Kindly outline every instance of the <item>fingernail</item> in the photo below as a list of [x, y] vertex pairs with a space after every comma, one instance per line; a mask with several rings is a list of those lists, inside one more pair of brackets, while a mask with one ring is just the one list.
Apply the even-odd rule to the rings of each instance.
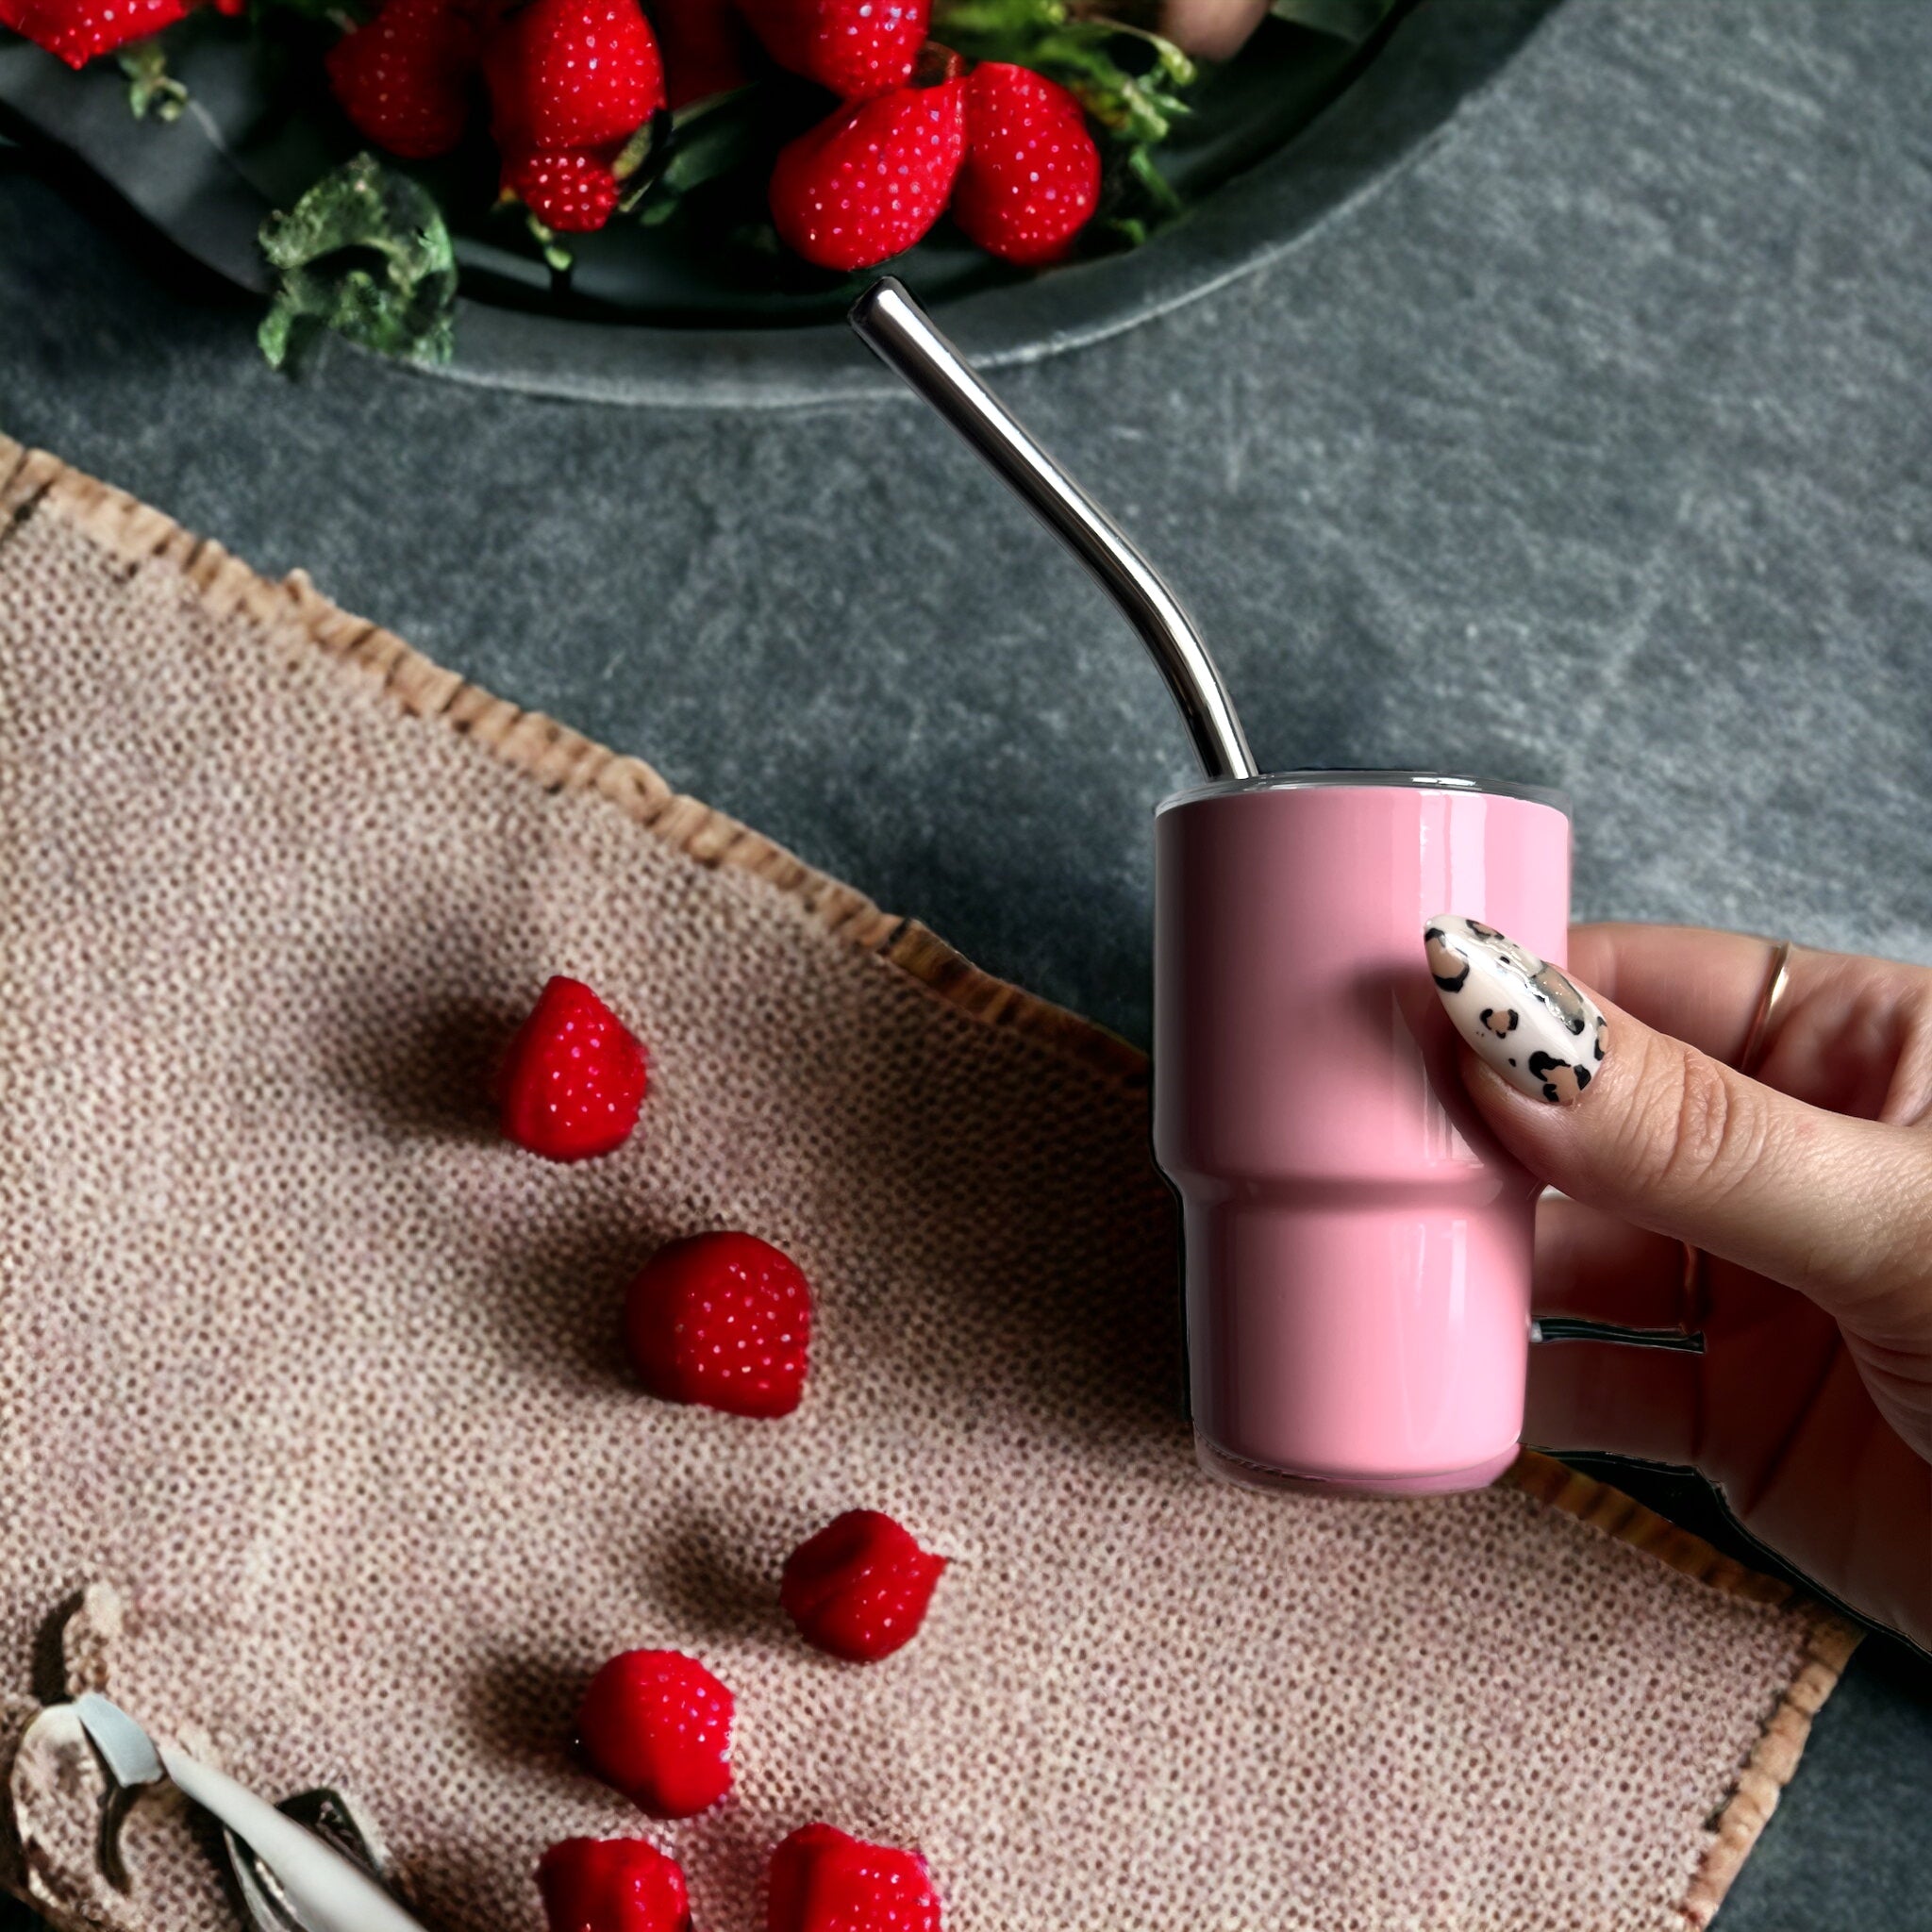
[[1460, 1035], [1492, 1067], [1521, 1091], [1553, 1104], [1573, 1105], [1589, 1086], [1607, 1049], [1607, 1025], [1595, 1005], [1558, 969], [1544, 962], [1492, 927], [1462, 917], [1444, 915], [1428, 921], [1424, 937], [1429, 968], [1445, 1008]]

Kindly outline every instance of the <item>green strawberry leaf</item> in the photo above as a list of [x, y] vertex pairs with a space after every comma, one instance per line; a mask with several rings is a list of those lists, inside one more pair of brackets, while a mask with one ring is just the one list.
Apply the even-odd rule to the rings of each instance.
[[178, 120], [190, 98], [186, 87], [169, 74], [166, 57], [156, 37], [151, 37], [120, 49], [117, 61], [128, 81], [128, 103], [135, 119], [147, 119], [150, 115], [165, 124]]
[[623, 207], [646, 226], [657, 226], [679, 213], [688, 195], [739, 171], [768, 173], [774, 140], [773, 116], [763, 90], [748, 86], [688, 104], [670, 114], [657, 156], [658, 165], [627, 195]]
[[1133, 145], [1127, 152], [1124, 170], [1146, 203], [1161, 216], [1171, 216], [1179, 212], [1183, 205], [1179, 193], [1155, 165], [1151, 152], [1146, 145]]
[[663, 174], [667, 184], [683, 192], [731, 171], [769, 143], [769, 132], [754, 89], [738, 90], [677, 110], [674, 115], [670, 158]]
[[[525, 208], [523, 211], [525, 227], [554, 276], [567, 276], [574, 269], [575, 257], [573, 249], [533, 211]], [[513, 202], [502, 205], [508, 208], [516, 208], [519, 205]]]
[[450, 237], [435, 200], [421, 184], [364, 153], [311, 185], [291, 210], [271, 215], [260, 231], [260, 245], [280, 278], [272, 305], [258, 330], [259, 345], [271, 365], [279, 368], [299, 359], [325, 330], [332, 330], [367, 348], [425, 364], [446, 363], [452, 352], [457, 273]]

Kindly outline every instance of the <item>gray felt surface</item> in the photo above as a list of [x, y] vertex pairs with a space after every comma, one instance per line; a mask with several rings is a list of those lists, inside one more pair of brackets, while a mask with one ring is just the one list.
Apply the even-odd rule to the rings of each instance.
[[[1441, 139], [1268, 268], [1124, 337], [1007, 376], [1003, 390], [1169, 571], [1217, 647], [1263, 764], [1438, 765], [1563, 785], [1577, 806], [1579, 914], [1698, 920], [1932, 961], [1932, 8], [1915, 0], [1571, 0]], [[227, 301], [17, 163], [0, 163], [0, 425], [143, 496], [270, 572], [304, 565], [325, 591], [496, 691], [612, 742], [954, 941], [983, 965], [1145, 1039], [1150, 803], [1189, 777], [1187, 749], [1154, 675], [1095, 591], [915, 406], [886, 401], [759, 413], [599, 408], [462, 389], [338, 353], [296, 386], [258, 365], [249, 308]], [[1806, 1765], [1724, 1912], [1730, 1932], [1932, 1927], [1932, 1678], [1896, 1646], [1869, 1645], [1821, 1720]]]

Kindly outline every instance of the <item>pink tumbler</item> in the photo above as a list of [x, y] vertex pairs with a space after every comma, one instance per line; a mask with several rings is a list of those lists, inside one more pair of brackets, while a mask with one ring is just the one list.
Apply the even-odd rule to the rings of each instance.
[[1432, 990], [1422, 941], [1426, 920], [1449, 912], [1490, 923], [1554, 963], [1564, 960], [1569, 875], [1568, 809], [1553, 793], [1418, 773], [1313, 772], [1260, 776], [1221, 675], [1190, 619], [1158, 574], [979, 380], [900, 285], [886, 277], [861, 295], [850, 317], [858, 334], [951, 424], [1092, 573], [1148, 644], [1212, 782], [1167, 801], [1157, 817], [1156, 1156], [1183, 1200], [1191, 1389], [1198, 1457], [1210, 1473], [1244, 1484], [1396, 1494], [1481, 1487], [1511, 1461], [1521, 1428], [1527, 1357], [1534, 1186], [1459, 1103], [1450, 1024]]
[[1210, 1474], [1246, 1485], [1399, 1494], [1478, 1488], [1513, 1459], [1523, 1418], [1536, 1183], [1500, 1149], [1459, 1098], [1450, 1025], [1433, 991], [1422, 946], [1425, 921], [1446, 911], [1477, 918], [1560, 964], [1568, 922], [1570, 828], [1565, 804], [1551, 792], [1410, 772], [1306, 772], [1212, 784], [1170, 798], [1158, 811], [1156, 858], [1155, 1151], [1183, 1205], [1190, 1387], [1198, 1456]]

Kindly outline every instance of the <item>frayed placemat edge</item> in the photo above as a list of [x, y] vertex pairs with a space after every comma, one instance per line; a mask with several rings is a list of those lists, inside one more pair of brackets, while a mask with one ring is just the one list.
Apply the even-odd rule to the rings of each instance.
[[1796, 1610], [1807, 1618], [1806, 1636], [1791, 1677], [1769, 1713], [1711, 1829], [1713, 1834], [1678, 1909], [1683, 1924], [1702, 1931], [1709, 1923], [1796, 1771], [1815, 1714], [1829, 1696], [1864, 1631], [1784, 1582], [1750, 1569], [1615, 1489], [1535, 1451], [1525, 1451], [1500, 1480], [1720, 1591], [1774, 1608]]
[[[279, 583], [262, 576], [212, 541], [194, 537], [160, 511], [41, 452], [0, 435], [0, 542], [34, 516], [50, 511], [123, 561], [171, 563], [203, 607], [218, 617], [241, 612], [266, 628], [291, 627], [332, 658], [375, 676], [385, 693], [411, 716], [440, 719], [550, 791], [592, 791], [703, 865], [737, 867], [796, 900], [819, 923], [980, 1024], [1010, 1028], [1127, 1091], [1149, 1085], [1146, 1055], [1100, 1025], [981, 971], [916, 920], [898, 917], [725, 814], [671, 788], [644, 760], [617, 754], [539, 712], [524, 711], [439, 666], [390, 631], [336, 607], [298, 570]], [[1752, 1571], [1610, 1487], [1531, 1450], [1499, 1480], [1721, 1591], [1773, 1607], [1798, 1608], [1810, 1616], [1797, 1666], [1749, 1752], [1677, 1913], [1688, 1928], [1707, 1927], [1793, 1775], [1815, 1714], [1829, 1695], [1863, 1632], [1777, 1580]]]

